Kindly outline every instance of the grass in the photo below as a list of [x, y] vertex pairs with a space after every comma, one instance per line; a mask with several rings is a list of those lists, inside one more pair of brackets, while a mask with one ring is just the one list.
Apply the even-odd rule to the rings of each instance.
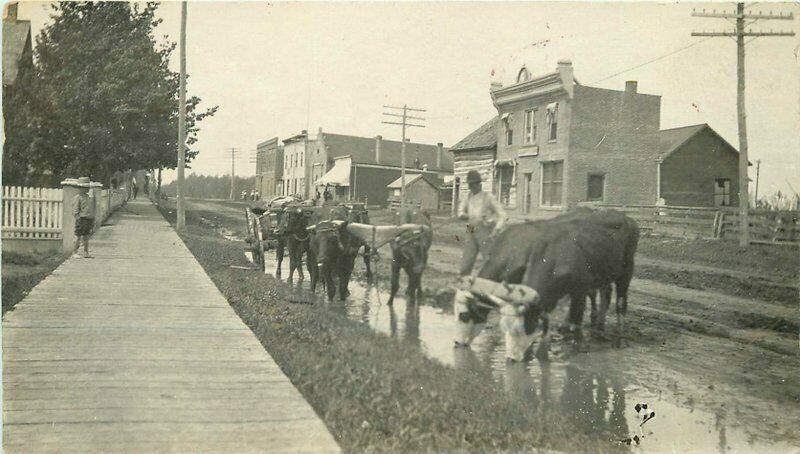
[[[530, 450], [535, 447], [601, 452], [611, 443], [570, 429], [568, 421], [544, 408], [534, 411], [504, 394], [500, 385], [496, 387], [475, 372], [454, 370], [426, 357], [423, 352], [371, 330], [366, 326], [347, 318], [323, 303], [299, 304], [290, 302], [287, 286], [269, 276], [229, 267], [247, 264], [241, 245], [224, 240], [210, 227], [202, 223], [196, 213], [188, 212], [187, 217], [187, 232], [180, 236], [232, 306], [324, 421], [343, 448], [348, 451], [404, 451], [468, 449], [473, 450]], [[165, 216], [174, 224], [174, 213], [164, 210]]]
[[67, 255], [56, 252], [50, 253], [23, 253], [8, 251], [3, 251], [2, 256], [2, 313], [4, 314], [10, 310], [27, 295], [29, 291], [48, 275], [66, 259]]

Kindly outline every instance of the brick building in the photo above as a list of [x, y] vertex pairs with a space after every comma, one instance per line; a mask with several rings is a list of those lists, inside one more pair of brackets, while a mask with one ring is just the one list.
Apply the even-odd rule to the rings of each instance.
[[283, 145], [276, 136], [257, 145], [256, 166], [256, 187], [262, 199], [268, 199], [277, 195], [283, 195]]
[[[515, 83], [506, 87], [494, 82], [489, 92], [499, 115], [452, 147], [456, 170], [455, 199], [463, 197], [468, 190], [462, 182], [467, 171], [474, 168], [484, 174], [485, 190], [491, 190], [508, 209], [525, 215], [535, 209], [564, 209], [582, 202], [649, 205], [657, 204], [663, 186], [667, 203], [683, 201], [707, 205], [714, 200], [714, 183], [719, 180], [723, 191], [737, 187], [736, 172], [738, 153], [707, 125], [696, 131], [692, 127], [660, 131], [660, 96], [639, 93], [636, 81], [627, 82], [624, 90], [611, 90], [581, 85], [574, 79], [571, 61], [559, 61], [556, 72], [533, 78], [526, 67], [521, 68]], [[693, 195], [678, 196], [689, 186]], [[696, 133], [691, 139], [678, 140], [692, 131]]]
[[303, 130], [300, 134], [291, 137], [283, 141], [283, 195], [291, 195], [295, 194], [299, 195], [303, 198], [309, 198], [311, 193], [308, 176], [307, 159], [315, 145], [314, 141], [309, 139], [307, 131]]
[[[385, 140], [380, 136], [373, 138], [327, 133], [320, 129], [314, 141], [309, 141], [306, 165], [307, 177], [311, 183], [310, 196], [317, 188], [321, 189], [327, 184], [334, 188], [335, 199], [365, 201], [370, 204], [383, 205], [388, 204], [389, 192], [387, 185], [401, 176], [401, 142]], [[451, 154], [441, 143], [434, 145], [406, 142], [406, 172], [408, 177], [418, 174], [425, 174], [431, 181], [441, 180], [447, 175], [452, 175], [453, 165]]]

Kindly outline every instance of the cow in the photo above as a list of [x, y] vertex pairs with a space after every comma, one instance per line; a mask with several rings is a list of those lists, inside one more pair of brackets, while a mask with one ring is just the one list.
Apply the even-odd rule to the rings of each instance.
[[[530, 255], [537, 239], [553, 224], [572, 222], [589, 215], [592, 210], [585, 208], [578, 208], [550, 220], [530, 221], [505, 227], [491, 244], [486, 254], [487, 259], [482, 266], [477, 276], [484, 279], [512, 284], [521, 284]], [[457, 321], [456, 347], [467, 347], [482, 330], [485, 325], [489, 313], [496, 305], [492, 302], [464, 290], [457, 290], [454, 299], [454, 310]], [[486, 304], [474, 304], [479, 300]]]
[[307, 229], [310, 212], [302, 207], [297, 205], [290, 205], [284, 208], [283, 218], [282, 239], [289, 256], [289, 271], [288, 282], [292, 283], [295, 270], [298, 272], [301, 282], [304, 278], [302, 265], [303, 255], [308, 251], [310, 234]]
[[320, 278], [324, 281], [328, 299], [332, 301], [337, 292], [337, 284], [333, 279], [338, 277], [338, 291], [340, 300], [344, 300], [349, 294], [348, 286], [358, 252], [363, 245], [360, 240], [348, 232], [346, 228], [348, 215], [346, 207], [336, 206], [331, 208], [326, 219], [324, 212], [316, 215], [314, 220], [320, 220], [307, 228], [311, 235], [309, 244], [307, 265], [311, 280], [311, 289], [314, 293]]
[[571, 296], [570, 313], [573, 321], [582, 321], [586, 297], [600, 289], [602, 294], [601, 306], [595, 320], [598, 324], [604, 321], [610, 298], [610, 284], [614, 285], [616, 292], [617, 329], [620, 334], [624, 329], [627, 310], [627, 293], [633, 274], [635, 253], [638, 245], [639, 229], [635, 221], [617, 211], [597, 211], [579, 220], [558, 225], [546, 230], [534, 243], [521, 283], [534, 291], [534, 297], [523, 304], [504, 304], [501, 309], [501, 325], [506, 337], [507, 357], [514, 361], [520, 361], [531, 344], [531, 337], [540, 318], [542, 322], [542, 340], [537, 353], [538, 358], [546, 359], [549, 346], [549, 314], [563, 296]]
[[[395, 296], [399, 288], [399, 278], [401, 269], [405, 271], [408, 277], [408, 287], [406, 293], [410, 305], [423, 295], [421, 283], [422, 275], [427, 265], [428, 253], [433, 240], [433, 232], [431, 228], [416, 231], [405, 231], [390, 242], [392, 252], [391, 285], [390, 297], [387, 304], [392, 305]], [[431, 226], [430, 215], [425, 211], [405, 210], [398, 213], [398, 225], [411, 223]]]
[[[627, 290], [633, 270], [633, 259], [638, 241], [638, 225], [619, 212], [597, 211], [581, 208], [550, 220], [529, 222], [508, 227], [498, 237], [490, 251], [489, 258], [477, 277], [497, 282], [530, 285], [537, 273], [542, 285], [547, 285], [557, 277], [563, 282], [552, 290], [548, 287], [546, 305], [549, 311], [525, 310], [513, 305], [501, 304], [501, 326], [506, 331], [507, 355], [511, 360], [520, 360], [528, 346], [539, 315], [549, 313], [562, 296], [570, 296], [570, 324], [577, 329], [579, 337], [587, 295], [592, 301], [592, 324], [594, 329], [602, 331], [613, 282], [617, 288], [617, 308], [620, 316], [624, 315], [627, 305]], [[480, 331], [490, 310], [498, 306], [496, 299], [464, 290], [456, 292], [455, 307], [459, 330], [455, 346], [467, 346]], [[599, 289], [601, 297], [600, 309], [595, 306], [595, 294]], [[568, 276], [554, 276], [554, 270], [570, 272]], [[540, 357], [548, 351], [546, 346], [538, 352]], [[536, 298], [543, 299], [540, 291]]]

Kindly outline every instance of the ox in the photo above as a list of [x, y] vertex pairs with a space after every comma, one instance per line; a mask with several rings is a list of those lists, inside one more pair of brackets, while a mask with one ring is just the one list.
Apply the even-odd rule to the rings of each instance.
[[[284, 208], [283, 223], [283, 238], [282, 238], [289, 255], [289, 273], [288, 282], [292, 283], [295, 270], [297, 270], [300, 280], [304, 280], [302, 265], [303, 255], [308, 251], [310, 234], [307, 229], [308, 225], [308, 220], [311, 214], [309, 210], [297, 205], [291, 205]], [[279, 264], [284, 254], [280, 253]]]
[[[549, 324], [547, 316], [563, 296], [570, 296], [570, 322], [576, 326], [581, 325], [587, 296], [592, 297], [593, 307], [593, 325], [601, 330], [610, 296], [610, 284], [616, 285], [618, 326], [622, 326], [627, 306], [627, 291], [633, 272], [633, 258], [638, 242], [638, 227], [634, 221], [619, 212], [580, 209], [548, 221], [535, 222], [509, 227], [494, 246], [492, 251], [509, 253], [502, 267], [490, 260], [479, 275], [484, 289], [457, 292], [456, 309], [461, 328], [460, 337], [455, 341], [468, 344], [485, 321], [489, 309], [477, 307], [473, 303], [476, 296], [501, 308], [501, 326], [506, 336], [507, 358], [517, 361], [521, 360], [531, 343], [531, 338], [540, 316], [543, 321], [543, 341], [537, 354], [546, 358], [549, 340]], [[499, 297], [510, 287], [497, 284], [492, 288], [488, 280], [513, 284], [523, 283], [515, 289], [525, 294], [514, 298], [511, 304]], [[601, 290], [601, 306], [598, 313], [594, 303], [596, 290]], [[508, 250], [509, 244], [521, 250]], [[512, 244], [507, 242], [516, 237]]]
[[398, 213], [398, 224], [408, 224], [412, 223], [429, 227], [416, 230], [405, 230], [390, 242], [392, 251], [391, 288], [388, 304], [392, 305], [395, 296], [399, 288], [399, 278], [401, 269], [405, 271], [408, 277], [408, 287], [406, 293], [409, 303], [413, 303], [422, 296], [422, 290], [421, 283], [422, 275], [427, 265], [428, 253], [433, 240], [433, 234], [430, 217], [426, 211], [406, 210]]
[[307, 228], [311, 235], [309, 244], [307, 265], [311, 280], [311, 290], [315, 293], [317, 284], [321, 277], [324, 282], [328, 298], [332, 301], [335, 296], [337, 288], [334, 277], [338, 278], [339, 299], [343, 300], [349, 295], [348, 286], [359, 250], [363, 245], [362, 241], [348, 232], [347, 226], [348, 211], [344, 206], [331, 207], [328, 216], [329, 220], [322, 220]]

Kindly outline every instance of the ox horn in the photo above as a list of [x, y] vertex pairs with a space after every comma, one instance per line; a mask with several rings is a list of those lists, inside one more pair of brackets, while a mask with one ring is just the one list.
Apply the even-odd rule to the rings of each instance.
[[335, 227], [339, 227], [346, 223], [344, 222], [346, 221], [338, 220], [332, 220], [331, 222]]
[[306, 230], [309, 232], [315, 232], [316, 228], [316, 225], [314, 225], [306, 227]]

